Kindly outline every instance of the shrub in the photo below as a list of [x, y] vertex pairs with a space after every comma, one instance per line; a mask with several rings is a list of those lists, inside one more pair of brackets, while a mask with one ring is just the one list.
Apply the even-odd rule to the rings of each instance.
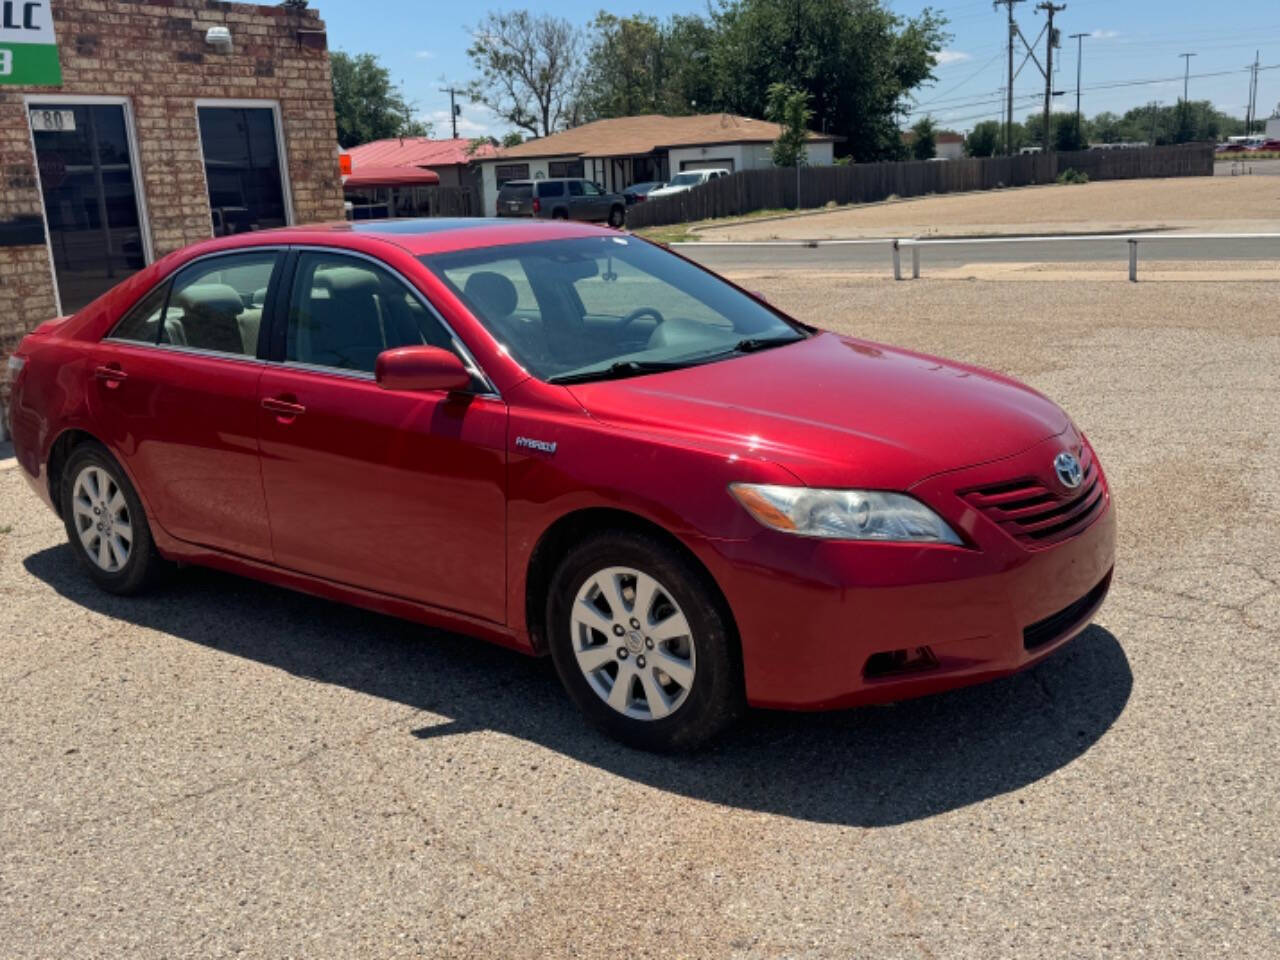
[[1059, 184], [1086, 184], [1090, 181], [1088, 175], [1073, 168], [1069, 168], [1059, 174], [1056, 181]]

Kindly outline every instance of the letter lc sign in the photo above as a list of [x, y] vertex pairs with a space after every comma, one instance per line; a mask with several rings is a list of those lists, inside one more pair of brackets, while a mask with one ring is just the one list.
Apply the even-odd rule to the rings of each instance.
[[0, 0], [0, 84], [12, 84], [50, 86], [62, 85], [62, 78], [51, 8], [51, 0]]

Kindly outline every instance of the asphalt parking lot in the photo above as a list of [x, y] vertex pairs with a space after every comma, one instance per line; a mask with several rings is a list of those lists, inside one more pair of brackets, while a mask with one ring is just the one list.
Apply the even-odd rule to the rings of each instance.
[[38, 505], [14, 469], [0, 469], [0, 949], [4, 957], [1004, 957], [1276, 957], [1280, 945], [1280, 390], [1276, 282], [1158, 282], [890, 280], [763, 271], [740, 279], [816, 323], [985, 364], [1018, 375], [1062, 402], [1092, 439], [1109, 473], [1122, 527], [1115, 587], [1093, 628], [1036, 669], [998, 683], [894, 706], [825, 715], [754, 714], [713, 752], [671, 759], [628, 751], [584, 728], [544, 661], [221, 574], [189, 570], [156, 594], [126, 601], [97, 592], [78, 571], [57, 520]]

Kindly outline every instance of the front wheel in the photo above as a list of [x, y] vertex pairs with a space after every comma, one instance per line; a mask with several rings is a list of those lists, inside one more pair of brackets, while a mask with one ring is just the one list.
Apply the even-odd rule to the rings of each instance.
[[692, 749], [707, 743], [732, 722], [742, 708], [742, 686], [735, 636], [707, 575], [685, 557], [654, 538], [633, 532], [615, 531], [595, 535], [575, 548], [561, 565], [553, 579], [546, 630], [557, 671], [572, 699], [594, 724], [628, 745], [659, 751]]
[[156, 550], [141, 502], [123, 470], [106, 449], [95, 443], [84, 443], [72, 451], [63, 469], [61, 488], [62, 514], [69, 541], [81, 564], [96, 583], [108, 592], [125, 595], [139, 592], [155, 580], [169, 565]]
[[620, 228], [624, 225], [625, 219], [625, 211], [623, 207], [619, 206], [615, 206], [611, 208], [608, 217], [608, 225], [614, 228]]

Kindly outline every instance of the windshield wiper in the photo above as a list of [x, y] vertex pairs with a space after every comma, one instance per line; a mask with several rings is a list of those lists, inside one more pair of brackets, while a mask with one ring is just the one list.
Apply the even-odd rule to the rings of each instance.
[[746, 338], [739, 341], [732, 347], [732, 352], [743, 353], [748, 353], [792, 343], [805, 338], [798, 336], [786, 336], [784, 337], [756, 338]]
[[607, 367], [557, 375], [549, 378], [546, 382], [559, 385], [613, 379], [620, 379], [628, 377], [683, 368], [690, 365], [687, 361], [647, 361], [629, 360], [616, 362]]

